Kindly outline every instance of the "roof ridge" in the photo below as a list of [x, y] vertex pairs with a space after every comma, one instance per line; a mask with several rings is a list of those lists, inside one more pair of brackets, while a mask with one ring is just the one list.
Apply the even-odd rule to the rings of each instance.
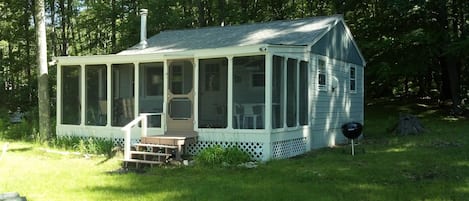
[[323, 18], [323, 19], [330, 18], [339, 18], [343, 19], [343, 15], [341, 14], [333, 14], [335, 15], [325, 16], [313, 16], [302, 18], [289, 19], [275, 20], [265, 21], [253, 22], [237, 24], [232, 25], [216, 26], [195, 27], [191, 28], [174, 29], [164, 30], [161, 31], [157, 34], [153, 35], [152, 37], [159, 34], [164, 33], [170, 32], [185, 31], [193, 30], [212, 29], [229, 28], [246, 26], [259, 25], [263, 25], [275, 23], [285, 22], [304, 21]]

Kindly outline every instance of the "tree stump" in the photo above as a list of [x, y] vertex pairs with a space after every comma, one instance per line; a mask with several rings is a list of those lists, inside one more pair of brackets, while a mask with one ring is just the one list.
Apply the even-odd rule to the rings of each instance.
[[398, 123], [396, 124], [392, 130], [394, 134], [395, 133], [399, 135], [419, 134], [425, 132], [426, 130], [423, 126], [420, 121], [416, 116], [409, 114], [400, 114]]

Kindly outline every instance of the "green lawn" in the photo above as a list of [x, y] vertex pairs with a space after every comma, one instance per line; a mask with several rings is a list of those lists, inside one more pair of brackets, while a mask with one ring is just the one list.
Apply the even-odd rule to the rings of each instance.
[[[107, 173], [120, 167], [117, 159], [106, 160], [98, 156], [90, 159], [71, 155], [67, 156], [54, 153], [48, 153], [36, 145], [11, 141], [9, 153], [0, 162], [0, 192], [15, 191], [27, 197], [28, 201], [81, 200], [231, 200], [286, 200], [393, 200], [469, 200], [469, 119], [441, 118], [439, 112], [423, 105], [406, 106], [400, 107], [383, 103], [367, 107], [365, 130], [365, 137], [357, 147], [357, 154], [353, 157], [345, 152], [350, 147], [339, 147], [317, 150], [293, 159], [273, 161], [260, 165], [257, 169], [217, 168], [206, 169], [195, 167], [177, 168], [173, 167], [155, 168], [144, 173], [112, 174]], [[419, 116], [424, 124], [430, 131], [424, 134], [415, 136], [396, 136], [385, 131], [396, 121], [399, 112], [411, 112]]]

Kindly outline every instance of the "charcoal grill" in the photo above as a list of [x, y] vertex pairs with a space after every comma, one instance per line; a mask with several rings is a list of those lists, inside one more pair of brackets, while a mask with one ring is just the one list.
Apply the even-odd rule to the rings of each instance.
[[345, 137], [351, 140], [351, 154], [354, 155], [354, 139], [356, 139], [361, 135], [363, 127], [362, 124], [361, 124], [357, 122], [350, 122], [342, 125], [342, 132]]

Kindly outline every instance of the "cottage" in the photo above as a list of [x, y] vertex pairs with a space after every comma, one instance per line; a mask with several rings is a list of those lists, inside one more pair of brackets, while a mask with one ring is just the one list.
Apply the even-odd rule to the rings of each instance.
[[117, 144], [126, 144], [126, 160], [134, 160], [130, 148], [131, 144], [143, 143], [150, 144], [165, 144], [166, 148], [184, 149], [188, 154], [195, 154], [202, 149], [213, 145], [236, 146], [250, 154], [256, 160], [266, 160], [292, 157], [313, 149], [345, 142], [340, 129], [342, 124], [351, 121], [363, 123], [364, 113], [364, 87], [363, 82], [365, 61], [341, 15], [230, 26], [168, 31], [162, 32], [147, 39], [145, 30], [146, 12], [142, 12], [142, 41], [130, 49], [111, 55], [57, 57], [57, 135], [105, 138], [112, 138]]

